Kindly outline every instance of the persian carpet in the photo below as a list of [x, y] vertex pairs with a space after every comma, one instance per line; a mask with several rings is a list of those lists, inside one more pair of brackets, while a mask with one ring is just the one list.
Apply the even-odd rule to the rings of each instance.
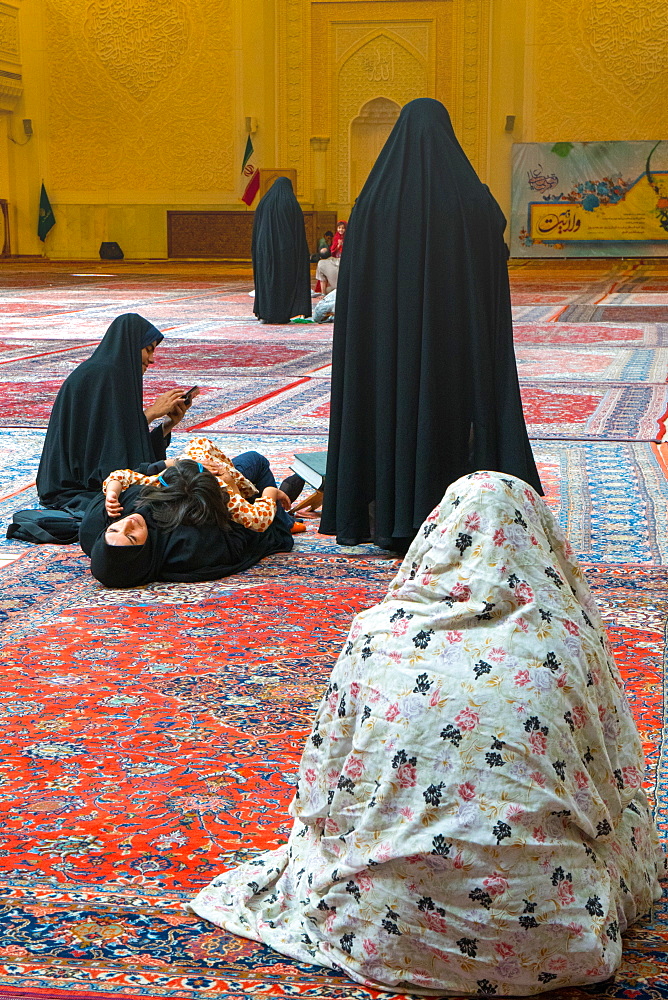
[[662, 440], [666, 430], [665, 419], [668, 409], [668, 385], [600, 382], [556, 382], [522, 379], [520, 386], [527, 429], [531, 439], [542, 438], [608, 440]]
[[[0, 796], [4, 823], [0, 841], [0, 1000], [118, 1000], [151, 996], [186, 1000], [300, 996], [315, 1000], [378, 997], [336, 973], [296, 963], [252, 942], [232, 937], [198, 920], [182, 906], [214, 873], [284, 841], [290, 826], [288, 811], [302, 740], [352, 616], [381, 597], [397, 565], [373, 545], [341, 549], [310, 520], [291, 554], [272, 556], [242, 576], [201, 584], [158, 584], [125, 592], [104, 590], [93, 581], [78, 547], [32, 546], [2, 540], [0, 554], [20, 557], [3, 569], [0, 626], [4, 632], [0, 678]], [[651, 443], [665, 414], [668, 325], [656, 312], [668, 304], [668, 277], [661, 261], [510, 262], [523, 396], [546, 498], [586, 566], [624, 677], [648, 758], [647, 785], [664, 837], [668, 831], [665, 632], [668, 619], [668, 462]], [[50, 401], [69, 370], [91, 351], [116, 314], [138, 310], [167, 333], [156, 368], [146, 379], [148, 397], [176, 384], [202, 384], [202, 393], [169, 448], [176, 456], [191, 433], [210, 435], [230, 456], [252, 447], [267, 454], [279, 479], [287, 473], [294, 452], [326, 448], [332, 325], [265, 326], [253, 321], [249, 271], [171, 264], [150, 274], [130, 262], [88, 268], [106, 274], [71, 275], [67, 267], [43, 264], [0, 272], [0, 378], [6, 403], [0, 435], [0, 520], [36, 502], [34, 482]], [[613, 981], [593, 987], [552, 992], [553, 1000], [667, 1000], [668, 905], [663, 900], [650, 923], [641, 921], [626, 935], [623, 965]]]
[[[273, 556], [243, 576], [204, 585], [156, 585], [127, 593], [102, 589], [90, 578], [82, 555], [70, 549], [34, 549], [4, 572], [12, 593], [33, 603], [6, 611], [0, 716], [3, 720], [0, 768], [5, 819], [0, 844], [0, 879], [3, 889], [0, 985], [40, 992], [46, 989], [96, 995], [170, 997], [195, 1000], [203, 994], [217, 1000], [247, 995], [329, 998], [377, 996], [333, 972], [296, 963], [252, 942], [231, 936], [197, 919], [182, 906], [216, 872], [285, 841], [290, 825], [287, 811], [303, 739], [352, 614], [379, 599], [396, 564], [386, 559], [352, 559], [341, 556]], [[648, 794], [665, 808], [668, 772], [663, 727], [665, 689], [663, 636], [668, 618], [668, 568], [626, 567], [597, 565], [588, 567], [648, 753]], [[555, 1000], [659, 997], [665, 981], [668, 916], [665, 903], [658, 906], [653, 923], [639, 922], [627, 936], [623, 966], [613, 983], [552, 993]]]

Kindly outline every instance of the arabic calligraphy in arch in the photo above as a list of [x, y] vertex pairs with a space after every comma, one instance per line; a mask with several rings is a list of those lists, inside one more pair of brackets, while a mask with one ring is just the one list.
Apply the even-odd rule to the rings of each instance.
[[548, 214], [538, 221], [537, 226], [538, 232], [542, 234], [554, 233], [558, 234], [573, 233], [579, 231], [581, 224], [581, 220], [577, 217], [576, 213], [569, 208], [563, 211]]
[[394, 59], [394, 52], [392, 48], [384, 53], [378, 45], [373, 51], [373, 57], [365, 56], [364, 61], [364, 68], [369, 80], [376, 82], [386, 82], [393, 81], [395, 76]]

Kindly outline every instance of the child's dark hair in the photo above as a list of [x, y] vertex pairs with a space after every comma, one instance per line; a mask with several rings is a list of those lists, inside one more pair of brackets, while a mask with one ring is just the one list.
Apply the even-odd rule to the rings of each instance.
[[197, 463], [188, 459], [182, 459], [162, 473], [161, 478], [166, 485], [149, 485], [142, 488], [140, 499], [141, 504], [149, 507], [156, 526], [167, 530], [182, 525], [197, 525], [214, 523], [223, 530], [230, 530], [230, 516], [227, 505], [230, 495], [221, 488], [213, 474], [207, 470], [201, 471]]

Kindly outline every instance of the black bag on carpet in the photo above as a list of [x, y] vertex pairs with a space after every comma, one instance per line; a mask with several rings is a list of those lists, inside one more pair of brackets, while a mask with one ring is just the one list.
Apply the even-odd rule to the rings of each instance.
[[45, 509], [41, 509], [29, 509], [16, 511], [13, 515], [13, 520], [8, 526], [6, 536], [10, 538], [32, 543], [71, 544], [78, 541], [78, 531], [84, 512]]

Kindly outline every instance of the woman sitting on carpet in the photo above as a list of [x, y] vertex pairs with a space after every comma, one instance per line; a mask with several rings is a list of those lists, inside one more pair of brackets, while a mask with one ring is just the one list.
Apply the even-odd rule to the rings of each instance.
[[[152, 477], [137, 475], [137, 481], [119, 495], [114, 487], [109, 498], [101, 493], [86, 512], [79, 534], [80, 545], [91, 558], [91, 573], [109, 588], [139, 586], [156, 580], [193, 581], [217, 579], [245, 570], [270, 553], [292, 550], [295, 520], [287, 511], [292, 499], [292, 490], [301, 486], [290, 479], [283, 484], [289, 493], [277, 488], [267, 458], [254, 451], [236, 457], [232, 463], [209, 442], [209, 460], [215, 451], [221, 468], [228, 462], [232, 471], [225, 473], [230, 484], [221, 489], [221, 480], [196, 461], [184, 457], [163, 470], [161, 486], [152, 485]], [[234, 491], [240, 482], [252, 493], [262, 492], [262, 496], [253, 504]], [[117, 520], [105, 510], [105, 505], [125, 516]], [[253, 516], [253, 506], [259, 507], [259, 516]]]
[[[163, 339], [163, 334], [146, 319], [137, 314], [129, 313], [117, 317], [92, 355], [71, 373], [60, 388], [51, 413], [37, 476], [37, 489], [41, 503], [46, 507], [83, 510], [97, 494], [108, 471], [123, 466], [136, 468], [145, 467], [165, 458], [171, 430], [183, 417], [189, 404], [183, 397], [183, 390], [176, 388], [163, 394], [144, 410], [141, 379], [153, 361], [155, 348]], [[149, 433], [149, 423], [162, 417], [168, 418]]]
[[267, 944], [298, 961], [340, 969], [368, 988], [434, 994], [525, 995], [608, 979], [620, 963], [624, 929], [648, 912], [659, 895], [657, 836], [642, 784], [644, 765], [639, 736], [594, 601], [570, 547], [538, 494], [520, 479], [482, 471], [456, 481], [420, 529], [382, 603], [357, 616], [331, 678], [301, 760], [298, 787], [291, 809], [295, 821], [288, 843], [214, 879], [191, 903], [196, 913], [230, 931]]

